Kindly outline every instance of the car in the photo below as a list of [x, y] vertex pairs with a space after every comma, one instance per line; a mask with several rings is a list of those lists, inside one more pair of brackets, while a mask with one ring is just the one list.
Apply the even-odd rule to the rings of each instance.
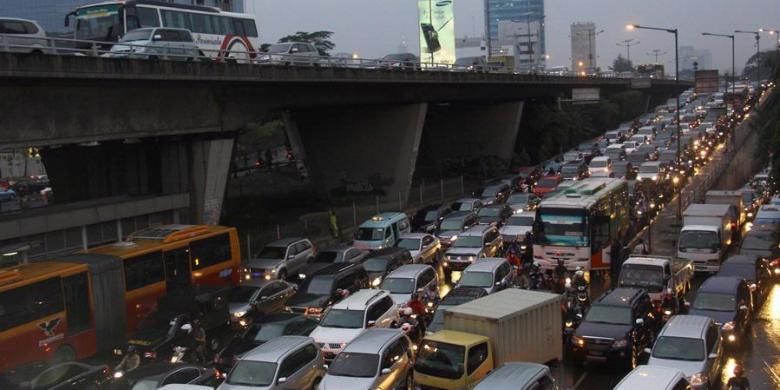
[[306, 265], [304, 269], [299, 270], [298, 279], [301, 280], [306, 278], [323, 268], [335, 263], [362, 263], [363, 259], [368, 255], [368, 252], [345, 244], [336, 244], [317, 251], [316, 255], [312, 261]]
[[192, 385], [190, 384], [169, 384], [159, 388], [159, 390], [213, 390], [213, 386]]
[[413, 294], [418, 293], [421, 295], [422, 302], [430, 309], [434, 307], [437, 302], [438, 292], [438, 278], [435, 269], [429, 265], [419, 264], [409, 264], [400, 267], [388, 275], [382, 282], [380, 289], [390, 292], [391, 296], [395, 303], [402, 306], [408, 303], [411, 299]]
[[51, 43], [47, 40], [47, 36], [44, 30], [36, 21], [24, 19], [4, 17], [0, 17], [0, 51], [39, 54], [55, 54], [56, 52]]
[[574, 181], [582, 179], [588, 177], [588, 167], [587, 163], [583, 160], [577, 160], [568, 162], [562, 166], [561, 171], [561, 176], [563, 180], [570, 180]]
[[773, 225], [753, 225], [751, 229], [745, 235], [740, 244], [739, 254], [756, 255], [761, 257], [769, 262], [769, 266], [775, 280], [780, 276], [780, 248], [778, 248], [778, 242], [780, 242], [780, 227]]
[[599, 156], [595, 157], [590, 161], [588, 169], [589, 169], [590, 177], [612, 177], [612, 159], [607, 156]]
[[282, 311], [288, 299], [296, 293], [297, 286], [281, 280], [250, 279], [239, 285], [233, 287], [228, 295], [229, 308], [231, 315], [231, 321], [238, 322], [248, 315], [253, 316], [257, 314], [269, 314]]
[[533, 189], [533, 193], [542, 199], [546, 195], [555, 190], [562, 181], [562, 177], [559, 175], [548, 175], [541, 178]]
[[625, 132], [620, 129], [616, 129], [618, 130], [613, 130], [607, 131], [604, 135], [604, 136], [608, 141], [609, 139], [610, 144], [618, 144], [625, 140]]
[[488, 225], [489, 226], [477, 225], [461, 233], [458, 239], [453, 244], [444, 254], [443, 270], [445, 275], [446, 280], [450, 280], [452, 271], [462, 271], [479, 259], [486, 257], [494, 257], [499, 255], [503, 245], [503, 240], [496, 227]]
[[343, 263], [335, 263], [318, 271], [306, 278], [299, 288], [296, 294], [287, 301], [285, 311], [302, 314], [319, 318], [325, 310], [335, 303], [340, 301], [346, 294], [355, 292], [363, 288], [367, 288], [369, 284], [368, 275], [361, 264]]
[[252, 388], [275, 389], [311, 389], [317, 386], [325, 375], [323, 356], [311, 337], [299, 336], [280, 336], [251, 350], [242, 356], [229, 373], [224, 382], [216, 389], [221, 390], [242, 390]]
[[403, 265], [410, 264], [413, 262], [412, 256], [409, 250], [402, 248], [394, 248], [396, 247], [378, 250], [373, 252], [364, 259], [363, 266], [367, 273], [369, 278], [369, 283], [371, 287], [378, 287], [386, 276], [394, 270]]
[[384, 212], [373, 216], [361, 224], [355, 232], [353, 246], [360, 249], [369, 250], [373, 250], [393, 247], [400, 237], [400, 234], [411, 233], [411, 227], [410, 222], [406, 214], [402, 212]]
[[518, 240], [524, 244], [522, 245], [529, 245], [533, 243], [526, 242], [526, 233], [532, 233], [535, 219], [535, 213], [531, 212], [526, 212], [524, 213], [517, 213], [510, 217], [503, 226], [499, 229], [499, 233], [502, 237], [504, 245], [513, 241]]
[[613, 177], [618, 178], [629, 180], [633, 180], [636, 176], [633, 166], [630, 162], [626, 161], [613, 161]]
[[98, 389], [105, 388], [109, 383], [112, 378], [109, 369], [106, 365], [92, 365], [75, 361], [52, 364], [39, 372], [35, 372], [36, 376], [29, 381], [23, 380], [19, 382], [14, 374], [14, 379], [8, 378], [0, 378], [0, 384], [4, 389], [55, 390], [67, 390]]
[[253, 258], [244, 261], [244, 267], [245, 277], [249, 274], [249, 279], [254, 278], [277, 279], [284, 280], [291, 275], [295, 275], [316, 257], [316, 251], [314, 246], [310, 240], [306, 238], [285, 238], [268, 244]]
[[712, 318], [721, 329], [722, 336], [729, 346], [735, 346], [749, 338], [749, 331], [752, 314], [752, 296], [749, 288], [744, 279], [735, 277], [713, 276], [705, 280], [697, 291], [690, 308], [687, 314], [704, 316]]
[[532, 193], [524, 192], [518, 192], [514, 193], [508, 197], [506, 204], [510, 206], [514, 212], [525, 211], [531, 211], [536, 209], [541, 201], [539, 197]]
[[415, 54], [409, 53], [395, 53], [386, 55], [379, 60], [379, 67], [385, 69], [417, 70], [421, 70], [421, 64], [419, 58]]
[[637, 149], [637, 151], [648, 154], [648, 160], [653, 161], [657, 160], [659, 155], [659, 148], [653, 143], [648, 144], [640, 145]]
[[620, 287], [606, 292], [593, 302], [571, 339], [571, 351], [576, 363], [581, 364], [586, 361], [620, 365], [632, 369], [637, 366], [642, 350], [653, 345], [653, 335], [656, 328], [656, 322], [653, 315], [653, 306], [649, 295], [646, 290]]
[[482, 288], [489, 294], [497, 292], [513, 285], [515, 281], [515, 276], [511, 266], [507, 260], [503, 258], [484, 258], [466, 267], [456, 285], [456, 288], [465, 287], [478, 287]]
[[620, 161], [626, 159], [627, 153], [623, 144], [623, 143], [610, 144], [612, 145], [607, 146], [605, 155], [610, 158], [613, 162]]
[[319, 66], [321, 59], [318, 49], [313, 44], [306, 42], [287, 42], [274, 44], [268, 47], [265, 52], [258, 55], [256, 60], [258, 64], [281, 65], [289, 66], [292, 65], [298, 65]]
[[453, 65], [453, 70], [460, 72], [481, 72], [486, 71], [490, 68], [484, 57], [480, 56], [475, 56], [473, 57], [465, 57], [457, 58]]
[[510, 186], [507, 184], [502, 182], [500, 183], [486, 186], [478, 190], [473, 193], [474, 197], [480, 199], [483, 206], [492, 205], [498, 203], [504, 203], [511, 192]]
[[505, 204], [493, 204], [482, 208], [477, 212], [478, 222], [479, 225], [486, 225], [501, 226], [508, 218], [514, 214], [513, 208]]
[[104, 53], [101, 57], [114, 58], [138, 58], [152, 60], [161, 59], [181, 61], [191, 61], [201, 57], [201, 52], [190, 31], [186, 29], [165, 27], [147, 27], [133, 30], [126, 33], [117, 43], [113, 45], [108, 53]]
[[666, 164], [662, 162], [658, 161], [649, 161], [642, 163], [639, 167], [636, 179], [639, 181], [645, 180], [654, 182], [657, 184], [661, 184], [666, 182], [668, 169]]
[[719, 328], [711, 318], [705, 316], [691, 315], [677, 315], [672, 317], [660, 331], [653, 347], [644, 352], [650, 354], [647, 366], [652, 367], [659, 366], [677, 369], [683, 371], [692, 388], [699, 389], [713, 388], [720, 378], [722, 366], [725, 360]]
[[716, 276], [729, 276], [743, 278], [747, 283], [752, 295], [753, 308], [752, 312], [756, 314], [758, 310], [768, 297], [773, 285], [772, 278], [772, 274], [769, 263], [767, 260], [756, 255], [734, 255], [724, 260]]
[[437, 229], [439, 222], [452, 212], [452, 210], [448, 205], [438, 204], [432, 204], [419, 208], [411, 220], [411, 226], [412, 232], [432, 233]]
[[557, 389], [555, 382], [551, 375], [550, 368], [543, 364], [523, 362], [507, 362], [502, 366], [492, 371], [473, 388], [475, 390], [538, 390], [542, 389], [553, 390]]
[[412, 374], [414, 358], [413, 347], [408, 337], [400, 329], [369, 329], [357, 337], [344, 348], [329, 365], [328, 371], [319, 386], [318, 390], [367, 389], [407, 389], [412, 388]]
[[484, 205], [481, 199], [471, 198], [461, 198], [450, 204], [450, 208], [454, 211], [471, 211], [475, 212]]
[[457, 211], [452, 213], [442, 220], [436, 232], [436, 236], [439, 238], [443, 248], [447, 248], [458, 239], [460, 233], [477, 224], [478, 218], [474, 212], [470, 211]]
[[241, 332], [234, 334], [215, 355], [214, 360], [219, 376], [223, 379], [242, 354], [277, 337], [294, 335], [299, 336], [307, 336], [318, 326], [318, 321], [311, 317], [293, 313], [278, 313], [258, 317]]
[[682, 371], [676, 368], [658, 366], [640, 365], [633, 370], [627, 375], [615, 386], [613, 390], [685, 390], [690, 389], [690, 384]]
[[201, 366], [183, 363], [159, 362], [148, 364], [143, 364], [135, 369], [120, 375], [114, 375], [114, 379], [108, 388], [112, 390], [155, 389], [170, 384], [214, 385], [216, 381], [216, 373], [215, 369]]
[[435, 264], [441, 258], [443, 253], [441, 243], [439, 239], [431, 234], [423, 233], [408, 233], [400, 235], [400, 240], [394, 245], [399, 248], [408, 249], [411, 255], [413, 263]]
[[639, 166], [643, 163], [649, 160], [649, 154], [644, 152], [640, 152], [637, 148], [627, 155], [626, 160], [634, 166]]
[[454, 307], [459, 305], [482, 297], [488, 295], [488, 293], [483, 287], [456, 287], [449, 291], [447, 295], [441, 299], [435, 310], [430, 323], [426, 329], [426, 333], [433, 333], [443, 329], [444, 327], [444, 311], [449, 308]]
[[574, 150], [564, 153], [562, 156], [562, 160], [563, 158], [564, 165], [568, 163], [576, 161], [580, 161], [584, 159], [584, 154], [580, 151]]
[[366, 289], [357, 291], [332, 307], [323, 317], [320, 323], [310, 335], [321, 349], [326, 361], [330, 361], [343, 350], [346, 345], [367, 329], [372, 328], [389, 328], [397, 324], [399, 319], [398, 307], [393, 300], [389, 292], [382, 290]]

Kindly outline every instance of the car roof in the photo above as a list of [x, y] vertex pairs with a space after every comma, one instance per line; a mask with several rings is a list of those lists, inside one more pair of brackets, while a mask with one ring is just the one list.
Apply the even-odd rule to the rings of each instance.
[[478, 384], [477, 389], [504, 390], [508, 390], [525, 389], [527, 384], [531, 381], [546, 373], [550, 369], [546, 366], [538, 363], [516, 362], [507, 362], [501, 367], [493, 371]]
[[268, 243], [266, 246], [276, 247], [280, 247], [284, 246], [285, 247], [295, 243], [304, 239], [305, 238], [299, 237], [293, 237], [289, 238], [285, 238]]
[[674, 315], [667, 323], [659, 333], [659, 337], [664, 336], [704, 339], [709, 325], [713, 321], [710, 317], [694, 315]]
[[352, 310], [360, 309], [361, 310], [365, 309], [371, 302], [379, 298], [388, 294], [385, 290], [373, 289], [361, 289], [351, 294], [333, 306], [334, 308]]
[[430, 265], [424, 264], [407, 264], [399, 267], [386, 276], [386, 278], [402, 278], [415, 277], [421, 273], [428, 269], [433, 269]]
[[744, 283], [743, 279], [737, 277], [719, 276], [713, 276], [706, 279], [699, 288], [697, 292], [706, 292], [735, 293], [738, 286], [742, 283]]
[[607, 161], [612, 159], [608, 156], [598, 156], [591, 159], [591, 162], [596, 161]]
[[488, 229], [492, 229], [495, 227], [488, 225], [477, 225], [471, 227], [464, 231], [460, 234], [461, 237], [466, 236], [482, 236]]
[[421, 239], [426, 236], [431, 236], [430, 234], [424, 233], [404, 233], [399, 236], [400, 239]]
[[496, 268], [502, 264], [507, 262], [507, 260], [503, 258], [483, 258], [476, 261], [472, 264], [467, 267], [464, 271], [492, 271]]
[[290, 352], [306, 344], [313, 342], [313, 339], [303, 336], [281, 336], [272, 339], [269, 341], [249, 351], [242, 356], [241, 360], [257, 361], [276, 362], [280, 360]]
[[672, 385], [677, 384], [673, 381], [678, 378], [684, 378], [684, 373], [678, 369], [670, 367], [651, 365], [639, 365], [621, 380], [615, 388], [615, 390], [655, 389], [668, 389]]
[[366, 353], [370, 354], [374, 353], [378, 353], [388, 344], [396, 340], [404, 335], [404, 333], [401, 329], [381, 328], [370, 328], [361, 334], [354, 339], [344, 348], [344, 352], [359, 353]]
[[399, 212], [383, 212], [373, 216], [369, 219], [363, 222], [360, 226], [370, 228], [383, 228], [394, 222], [401, 220], [407, 217], [405, 213]]
[[20, 18], [10, 17], [6, 17], [2, 16], [4, 17], [0, 17], [0, 20], [5, 21], [14, 21], [27, 22], [32, 23], [38, 25], [37, 21], [29, 19]]
[[332, 263], [317, 271], [311, 277], [319, 276], [328, 275], [335, 275], [340, 273], [351, 269], [360, 267], [362, 265], [353, 263], [342, 262], [340, 263]]
[[620, 287], [607, 292], [594, 302], [599, 304], [615, 306], [628, 306], [632, 305], [635, 299], [638, 298], [643, 290], [639, 289]]

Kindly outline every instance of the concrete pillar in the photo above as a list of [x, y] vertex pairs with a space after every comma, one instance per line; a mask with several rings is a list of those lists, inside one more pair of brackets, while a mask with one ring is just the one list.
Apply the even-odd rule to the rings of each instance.
[[194, 217], [194, 223], [217, 224], [219, 220], [228, 177], [234, 142], [234, 138], [224, 139], [202, 140], [192, 142], [190, 159], [191, 163], [191, 190], [190, 188], [192, 213]]
[[314, 187], [332, 194], [346, 189], [346, 183], [358, 185], [370, 185], [375, 191], [397, 198], [399, 192], [404, 199], [408, 196], [415, 167], [428, 103], [402, 105], [358, 106], [294, 109], [286, 119], [291, 143], [295, 148], [295, 137], [299, 136], [305, 152], [306, 163]]

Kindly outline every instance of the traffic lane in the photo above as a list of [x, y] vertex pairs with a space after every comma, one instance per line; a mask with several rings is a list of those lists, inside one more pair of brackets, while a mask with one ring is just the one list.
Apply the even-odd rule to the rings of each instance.
[[732, 375], [734, 364], [741, 363], [744, 367], [753, 389], [780, 389], [780, 285], [776, 284], [772, 289], [768, 298], [758, 313], [752, 324], [750, 341], [746, 347], [729, 355], [722, 377], [724, 382]]

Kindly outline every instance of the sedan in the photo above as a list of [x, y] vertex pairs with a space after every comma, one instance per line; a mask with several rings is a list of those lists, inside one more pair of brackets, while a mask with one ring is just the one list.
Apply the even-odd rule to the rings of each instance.
[[407, 249], [411, 254], [414, 263], [420, 263], [433, 264], [441, 258], [442, 253], [442, 249], [440, 240], [431, 234], [421, 233], [409, 233], [401, 235], [399, 241], [396, 242], [395, 246], [401, 248]]
[[216, 384], [216, 369], [187, 364], [163, 362], [143, 365], [115, 379], [111, 384], [110, 389], [115, 390], [146, 389], [155, 389], [170, 384], [190, 384], [212, 386]]
[[480, 209], [477, 215], [478, 217], [478, 224], [483, 225], [491, 225], [500, 226], [510, 217], [515, 213], [510, 206], [503, 204], [499, 204], [497, 205], [491, 205]]
[[752, 312], [756, 314], [758, 309], [766, 299], [772, 287], [772, 277], [768, 261], [766, 259], [753, 255], [735, 255], [725, 260], [717, 274], [719, 276], [727, 276], [738, 277], [744, 279], [750, 288], [754, 307]]
[[233, 288], [228, 296], [230, 313], [232, 321], [239, 322], [246, 317], [248, 313], [269, 314], [283, 311], [287, 300], [295, 294], [296, 290], [295, 285], [279, 280], [251, 279]]
[[76, 390], [88, 388], [102, 388], [111, 378], [108, 367], [104, 365], [90, 365], [78, 362], [67, 362], [53, 365], [42, 372], [30, 382], [23, 385], [22, 388], [26, 388], [35, 389], [41, 389]]

